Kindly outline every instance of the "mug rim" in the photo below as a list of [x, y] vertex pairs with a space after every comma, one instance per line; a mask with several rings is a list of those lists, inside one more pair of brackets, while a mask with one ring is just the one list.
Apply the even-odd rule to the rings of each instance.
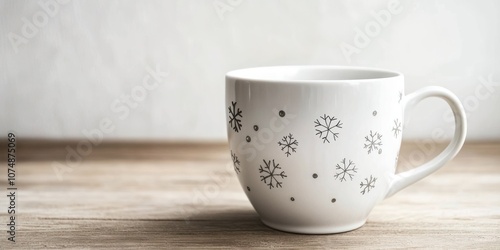
[[[226, 73], [226, 79], [244, 80], [258, 82], [293, 83], [343, 83], [350, 82], [371, 81], [393, 79], [403, 77], [403, 74], [397, 71], [383, 69], [372, 67], [348, 66], [329, 65], [280, 65], [276, 66], [268, 66], [244, 68], [233, 70]], [[286, 73], [311, 72], [315, 70], [346, 72], [364, 74], [371, 74], [374, 76], [368, 77], [356, 77], [324, 79], [314, 79], [314, 77], [307, 79], [294, 78], [294, 76], [282, 76]], [[275, 75], [270, 77], [269, 72], [277, 73], [281, 73], [281, 78]]]

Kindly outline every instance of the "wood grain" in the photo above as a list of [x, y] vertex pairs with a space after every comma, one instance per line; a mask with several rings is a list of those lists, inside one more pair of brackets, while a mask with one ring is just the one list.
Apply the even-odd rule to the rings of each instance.
[[[73, 143], [58, 143], [26, 142], [19, 145], [18, 180], [18, 218], [17, 241], [15, 245], [8, 242], [6, 230], [1, 230], [0, 249], [71, 248], [75, 249], [96, 248], [134, 249], [141, 248], [245, 248], [249, 247], [258, 248], [427, 248], [500, 249], [500, 143], [468, 143], [458, 156], [438, 172], [384, 201], [373, 210], [366, 225], [352, 232], [330, 235], [298, 235], [272, 230], [262, 224], [242, 191], [232, 170], [226, 144], [153, 144], [121, 143], [105, 144], [94, 148], [91, 154], [58, 176], [53, 166], [65, 161], [65, 147]], [[402, 149], [400, 171], [419, 163], [406, 157], [416, 151], [422, 151], [421, 144], [407, 143]], [[1, 195], [0, 224], [7, 222], [6, 196]], [[427, 159], [437, 154], [444, 145], [435, 145], [434, 149], [424, 154]], [[4, 191], [6, 186], [5, 174], [1, 174], [0, 184]]]

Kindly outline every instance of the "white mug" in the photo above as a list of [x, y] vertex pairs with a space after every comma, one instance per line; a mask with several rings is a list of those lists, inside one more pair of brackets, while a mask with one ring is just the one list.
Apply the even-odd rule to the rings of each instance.
[[[458, 98], [448, 90], [440, 87], [427, 87], [408, 95], [404, 95], [404, 79], [401, 73], [386, 70], [356, 67], [318, 66], [278, 66], [235, 70], [226, 74], [226, 104], [227, 130], [231, 156], [236, 174], [243, 189], [264, 224], [279, 230], [298, 233], [314, 234], [337, 233], [353, 230], [362, 226], [373, 208], [377, 203], [432, 173], [440, 168], [457, 154], [464, 142], [466, 134], [466, 119], [464, 110]], [[395, 173], [401, 141], [405, 108], [413, 105], [428, 97], [440, 97], [450, 105], [455, 117], [455, 131], [453, 139], [446, 149], [436, 157], [423, 165], [399, 174]]]

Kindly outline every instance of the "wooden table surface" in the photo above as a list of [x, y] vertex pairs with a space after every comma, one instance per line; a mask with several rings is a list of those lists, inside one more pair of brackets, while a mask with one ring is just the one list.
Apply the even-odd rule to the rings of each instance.
[[[7, 242], [7, 195], [0, 196], [0, 216], [1, 226], [0, 249], [72, 248], [76, 249], [95, 248], [133, 249], [142, 248], [157, 248], [174, 249], [182, 247], [195, 248], [312, 248], [391, 248], [500, 249], [500, 143], [467, 143], [458, 156], [438, 172], [384, 201], [373, 210], [366, 224], [360, 229], [346, 233], [329, 235], [299, 235], [272, 230], [261, 223], [242, 190], [232, 169], [227, 146], [223, 144], [105, 144], [92, 148], [92, 152], [81, 159], [71, 159], [71, 167], [62, 167], [67, 154], [64, 148], [68, 145], [74, 148], [75, 143], [22, 142], [18, 142], [16, 243]], [[429, 157], [438, 152], [442, 145], [438, 145], [429, 152], [416, 144], [404, 144], [401, 155], [402, 163], [397, 169], [406, 168], [404, 158], [411, 152], [420, 151]], [[0, 186], [4, 191], [7, 187], [5, 163], [2, 165]]]

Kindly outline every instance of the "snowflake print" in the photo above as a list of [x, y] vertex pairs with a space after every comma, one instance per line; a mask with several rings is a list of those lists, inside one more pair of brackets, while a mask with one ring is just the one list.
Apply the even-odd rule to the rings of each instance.
[[[335, 128], [342, 128], [342, 124], [340, 120], [339, 120], [333, 116], [331, 117], [325, 114], [322, 116], [320, 116], [320, 119], [316, 119], [316, 121], [314, 121], [316, 130], [316, 135], [319, 135], [320, 138], [323, 139], [323, 143], [327, 142], [330, 143], [330, 141], [328, 137], [331, 135], [332, 138], [336, 141], [337, 138], [339, 133], [334, 133], [332, 130]], [[335, 125], [335, 121], [337, 121], [336, 123]]]
[[365, 178], [365, 179], [360, 185], [361, 191], [360, 193], [364, 195], [366, 193], [371, 192], [369, 191], [375, 187], [375, 183], [377, 179], [378, 178], [373, 178], [371, 174], [370, 177], [371, 178]]
[[398, 119], [397, 119], [395, 120], [394, 121], [394, 128], [393, 126], [392, 130], [394, 133], [394, 137], [395, 135], [396, 139], [401, 131], [401, 121], [400, 123]]
[[365, 142], [367, 142], [364, 145], [365, 150], [367, 148], [368, 150], [368, 154], [375, 150], [376, 152], [377, 150], [380, 155], [382, 153], [382, 149], [379, 147], [382, 146], [382, 140], [381, 142], [382, 135], [377, 132], [373, 133], [370, 129], [370, 134], [369, 136], [365, 136]]
[[281, 146], [281, 150], [284, 151], [286, 148], [286, 152], [285, 153], [287, 157], [291, 155], [292, 152], [296, 152], [296, 149], [298, 145], [298, 141], [295, 139], [291, 133], [290, 132], [288, 136], [284, 136], [281, 141], [278, 141], [278, 145]]
[[240, 172], [241, 172], [239, 167], [240, 163], [239, 159], [238, 158], [235, 153], [234, 154], [231, 150], [231, 156], [233, 163], [234, 169], [237, 174]]
[[[242, 112], [238, 107], [236, 110], [236, 106], [237, 102], [230, 102], [232, 103], [232, 107], [230, 106], [228, 107], [229, 111], [229, 116], [230, 120], [229, 121], [230, 126], [237, 132], [238, 132], [241, 130], [242, 124], [241, 125]], [[238, 118], [239, 116], [239, 120]]]
[[400, 103], [402, 99], [403, 95], [403, 94], [400, 90], [399, 92], [399, 98], [398, 103]]
[[335, 179], [341, 178], [340, 179], [341, 182], [346, 181], [346, 177], [349, 177], [351, 181], [353, 179], [354, 173], [357, 173], [357, 170], [355, 165], [353, 161], [349, 160], [348, 164], [347, 162], [346, 164], [346, 158], [344, 158], [341, 162], [341, 164], [337, 164], [336, 166], [336, 170], [340, 170], [334, 175]]
[[260, 166], [259, 171], [262, 175], [260, 175], [262, 181], [268, 186], [269, 186], [269, 189], [282, 187], [282, 183], [277, 179], [279, 178], [283, 179], [287, 177], [284, 171], [282, 171], [279, 173], [275, 173], [275, 172], [280, 170], [279, 164], [275, 164], [274, 158], [271, 165], [271, 160], [267, 161], [263, 160], [265, 167]]

